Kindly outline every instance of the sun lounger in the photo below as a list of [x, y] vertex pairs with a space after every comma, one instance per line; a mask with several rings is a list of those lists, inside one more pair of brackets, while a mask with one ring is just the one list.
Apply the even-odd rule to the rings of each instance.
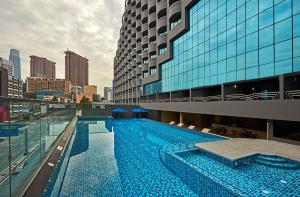
[[179, 127], [183, 127], [184, 125], [184, 123], [180, 123], [176, 125]]
[[201, 130], [201, 132], [206, 133], [210, 133], [210, 129], [206, 128], [205, 128]]
[[171, 125], [175, 125], [177, 123], [173, 121], [172, 120], [169, 124]]
[[189, 129], [193, 130], [194, 129], [197, 127], [194, 125], [189, 125], [188, 128]]

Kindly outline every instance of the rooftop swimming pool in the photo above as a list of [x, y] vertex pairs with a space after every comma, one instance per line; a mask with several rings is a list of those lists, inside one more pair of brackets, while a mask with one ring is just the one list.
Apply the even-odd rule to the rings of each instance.
[[78, 121], [76, 130], [64, 155], [45, 191], [44, 196], [176, 196], [299, 196], [300, 174], [299, 163], [279, 157], [260, 155], [254, 155], [234, 162], [208, 152], [201, 151], [194, 146], [195, 143], [222, 140], [227, 140], [218, 136], [191, 131], [144, 119], [82, 119]]

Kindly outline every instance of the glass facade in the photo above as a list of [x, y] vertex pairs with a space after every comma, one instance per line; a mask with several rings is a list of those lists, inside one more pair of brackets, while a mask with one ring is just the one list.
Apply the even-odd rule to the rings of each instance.
[[146, 85], [144, 93], [148, 94], [219, 84], [229, 82], [260, 78], [294, 72], [300, 71], [300, 0], [205, 0], [201, 0], [189, 10], [190, 30], [173, 42], [173, 59], [162, 65], [162, 77], [161, 81]]

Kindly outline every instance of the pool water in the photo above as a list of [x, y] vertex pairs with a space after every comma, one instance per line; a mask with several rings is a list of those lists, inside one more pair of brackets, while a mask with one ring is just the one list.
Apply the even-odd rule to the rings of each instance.
[[83, 119], [78, 121], [77, 127], [63, 161], [57, 176], [51, 180], [53, 186], [48, 186], [44, 196], [154, 196], [272, 196], [281, 196], [285, 193], [296, 197], [298, 189], [292, 189], [300, 185], [299, 169], [296, 163], [288, 163], [288, 167], [278, 168], [274, 166], [264, 165], [251, 161], [255, 158], [264, 162], [281, 161], [281, 158], [267, 158], [256, 156], [239, 161], [237, 167], [231, 166], [229, 161], [219, 157], [196, 149], [194, 143], [222, 140], [227, 140], [218, 136], [191, 131], [144, 119], [126, 119], [118, 120], [114, 119], [92, 120]]

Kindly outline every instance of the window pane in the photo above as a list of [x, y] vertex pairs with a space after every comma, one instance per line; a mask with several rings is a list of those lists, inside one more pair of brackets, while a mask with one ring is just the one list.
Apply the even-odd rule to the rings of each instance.
[[258, 78], [258, 66], [254, 66], [256, 67], [247, 68], [246, 71], [246, 79], [251, 79]]
[[247, 19], [248, 19], [257, 14], [258, 12], [258, 0], [253, 0], [249, 1], [246, 5], [246, 11], [247, 9], [246, 14]]
[[276, 24], [275, 25], [275, 41], [276, 43], [284, 40], [290, 39], [292, 37], [292, 33], [291, 28], [292, 30], [292, 25], [291, 18], [287, 19]]
[[273, 26], [269, 26], [271, 27], [268, 27], [264, 29], [259, 31], [259, 46], [260, 48], [273, 44]]
[[294, 36], [293, 34], [294, 37], [299, 36], [300, 36], [300, 14], [299, 14], [293, 17], [293, 32]]
[[236, 40], [236, 27], [234, 27], [230, 29], [227, 31], [227, 43], [232, 41]]
[[245, 69], [242, 70], [238, 70], [237, 73], [237, 80], [245, 80], [245, 72], [246, 74]]
[[300, 1], [298, 0], [293, 0], [293, 13], [294, 15], [300, 13]]
[[293, 56], [296, 57], [300, 56], [300, 37], [296, 37], [298, 38], [294, 38], [293, 41]]
[[293, 61], [293, 71], [295, 72], [300, 71], [300, 58], [298, 57], [299, 58], [294, 58]]
[[245, 22], [242, 23], [238, 25], [237, 26], [237, 38], [239, 38], [245, 36], [245, 30], [246, 32], [245, 27]]
[[264, 11], [265, 12], [260, 13], [259, 18], [259, 23], [260, 29], [264, 28], [272, 24], [273, 24], [273, 8], [269, 9]]
[[280, 61], [275, 63], [275, 74], [277, 75], [287, 73], [292, 72], [292, 59], [287, 59], [289, 60]]
[[260, 65], [272, 62], [274, 61], [274, 51], [273, 44], [272, 46], [266, 47], [259, 50], [259, 63]]
[[253, 51], [251, 50], [256, 50], [258, 47], [258, 32], [256, 32], [251, 34], [250, 34], [246, 36], [246, 52]]
[[285, 1], [275, 6], [274, 11], [275, 17], [274, 15], [275, 22], [277, 22], [287, 18], [291, 16], [291, 0], [285, 0]]
[[236, 0], [228, 0], [227, 3], [227, 13], [229, 13], [233, 11], [235, 8], [236, 10]]
[[273, 0], [259, 0], [259, 8], [260, 12], [269, 8], [273, 6]]
[[227, 59], [227, 72], [236, 70], [236, 57], [231, 58]]
[[256, 50], [257, 51], [253, 51], [246, 54], [246, 67], [248, 67], [257, 66], [258, 64], [258, 51]]
[[282, 42], [275, 45], [275, 61], [278, 61], [290, 58], [292, 58], [292, 40], [289, 40]]
[[235, 56], [236, 56], [236, 41], [235, 41], [233, 42], [232, 42], [228, 44], [227, 45], [227, 58], [229, 58]]
[[258, 17], [256, 16], [252, 18], [247, 20], [246, 23], [246, 33], [249, 34], [258, 30]]
[[259, 77], [264, 77], [273, 76], [274, 74], [274, 63], [269, 63], [271, 64], [266, 64], [259, 67]]
[[237, 57], [237, 69], [239, 70], [240, 69], [244, 69], [245, 67], [245, 54], [238, 56]]
[[241, 23], [241, 22], [245, 21], [245, 6], [243, 6], [237, 9], [237, 23]]
[[237, 53], [238, 55], [244, 53], [245, 53], [245, 37], [238, 39], [237, 42]]
[[233, 12], [228, 15], [227, 16], [227, 29], [228, 29], [236, 25], [236, 11]]

